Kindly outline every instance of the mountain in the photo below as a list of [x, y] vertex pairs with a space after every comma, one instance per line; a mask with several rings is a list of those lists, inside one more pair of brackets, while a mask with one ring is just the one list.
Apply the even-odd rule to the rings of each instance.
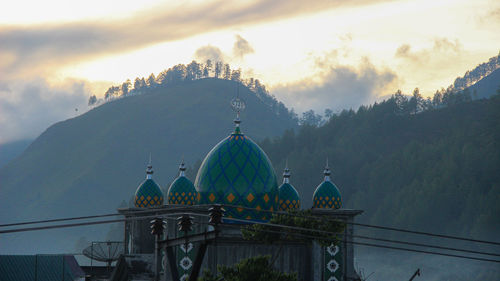
[[401, 114], [395, 97], [369, 107], [361, 107], [357, 112], [346, 111], [334, 116], [322, 127], [302, 126], [298, 132], [288, 131], [280, 138], [262, 141], [261, 146], [268, 154], [278, 172], [283, 170], [286, 159], [292, 172], [291, 182], [298, 190], [305, 208], [310, 207], [314, 190], [322, 180], [325, 163], [328, 157], [332, 173], [332, 178], [342, 193], [344, 207], [366, 210], [359, 220], [367, 223], [457, 235], [499, 241], [500, 223], [498, 219], [500, 206], [500, 94], [490, 98], [457, 104], [438, 109], [432, 109], [416, 114]]
[[31, 139], [22, 139], [24, 140], [19, 140], [6, 143], [0, 145], [0, 168], [2, 167], [10, 161], [20, 155], [29, 145], [33, 140]]
[[[184, 156], [187, 165], [193, 165], [195, 161], [203, 159], [210, 149], [233, 130], [235, 114], [230, 107], [230, 101], [236, 94], [236, 82], [211, 78], [192, 81], [186, 81], [152, 89], [142, 94], [118, 99], [99, 106], [80, 116], [54, 124], [39, 136], [19, 157], [0, 169], [1, 186], [0, 191], [1, 205], [0, 218], [2, 222], [74, 216], [113, 212], [122, 201], [128, 202], [145, 176], [145, 169], [151, 152], [155, 180], [165, 190], [178, 173], [178, 165]], [[269, 136], [279, 136], [287, 129], [297, 127], [296, 122], [288, 117], [277, 115], [252, 92], [244, 87], [240, 87], [239, 95], [246, 103], [246, 109], [241, 115], [243, 132], [257, 141]]]
[[491, 58], [486, 62], [482, 63], [478, 65], [473, 69], [468, 71], [461, 77], [457, 77], [452, 85], [451, 84], [448, 88], [455, 91], [460, 91], [465, 89], [473, 85], [496, 70], [500, 68], [500, 53], [496, 56]]
[[467, 88], [470, 93], [472, 94], [473, 98], [487, 98], [498, 93], [497, 92], [500, 88], [500, 68], [492, 72], [487, 76], [483, 78], [477, 82], [473, 85]]

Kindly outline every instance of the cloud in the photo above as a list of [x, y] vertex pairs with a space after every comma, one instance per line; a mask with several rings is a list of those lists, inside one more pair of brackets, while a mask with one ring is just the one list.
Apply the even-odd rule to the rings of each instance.
[[237, 58], [241, 59], [246, 55], [251, 53], [255, 53], [253, 48], [248, 41], [239, 35], [236, 35], [236, 40], [233, 46], [233, 55]]
[[169, 6], [155, 7], [127, 19], [84, 22], [76, 22], [60, 24], [45, 24], [25, 26], [0, 26], [0, 36], [2, 43], [0, 47], [0, 72], [9, 74], [10, 78], [21, 77], [27, 73], [39, 73], [51, 68], [111, 54], [130, 51], [145, 47], [157, 43], [178, 40], [191, 36], [224, 28], [240, 26], [255, 23], [260, 23], [346, 6], [355, 6], [380, 2], [385, 0], [359, 0], [355, 1], [329, 0], [304, 1], [298, 0], [257, 1], [231, 5], [222, 0], [217, 0], [208, 2], [198, 2], [194, 4], [179, 4], [175, 7]]
[[209, 58], [212, 62], [223, 61], [224, 61], [224, 56], [221, 50], [217, 47], [209, 45], [205, 46], [203, 46], [199, 48], [195, 51], [195, 58], [200, 61], [203, 62], [207, 61]]
[[410, 60], [415, 63], [424, 64], [428, 65], [430, 60], [437, 60], [441, 61], [446, 58], [458, 55], [463, 51], [463, 47], [458, 39], [452, 41], [446, 38], [436, 38], [433, 40], [433, 44], [432, 48], [422, 49], [415, 51], [412, 50], [412, 46], [408, 44], [403, 44], [398, 47], [395, 53], [395, 57], [399, 59], [403, 59]]
[[[90, 94], [84, 81], [69, 80], [58, 86], [51, 86], [44, 80], [39, 78], [28, 81], [22, 81], [12, 82], [8, 85], [4, 82], [1, 83], [0, 92], [0, 128], [2, 128], [2, 133], [0, 136], [0, 143], [3, 143], [20, 139], [36, 137], [46, 128], [55, 122], [71, 117], [81, 113], [87, 109], [86, 102]], [[77, 107], [78, 112], [74, 111]]]
[[311, 109], [321, 113], [326, 108], [330, 108], [335, 112], [344, 109], [357, 109], [360, 105], [372, 103], [391, 85], [397, 81], [397, 75], [391, 71], [386, 69], [380, 70], [375, 68], [367, 58], [364, 58], [362, 62], [357, 68], [344, 65], [332, 65], [325, 67], [318, 77], [311, 77], [298, 82], [279, 86], [272, 89], [272, 93], [289, 105], [293, 105], [297, 111], [305, 111]]

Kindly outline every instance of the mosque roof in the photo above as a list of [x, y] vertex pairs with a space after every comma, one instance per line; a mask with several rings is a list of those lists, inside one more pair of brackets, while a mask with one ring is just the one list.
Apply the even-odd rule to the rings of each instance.
[[163, 198], [164, 200], [163, 194], [159, 186], [155, 182], [152, 178], [153, 172], [151, 162], [148, 165], [146, 172], [146, 180], [141, 183], [137, 189], [135, 195], [134, 203], [135, 207], [141, 208], [145, 208], [163, 205]]
[[167, 200], [168, 204], [193, 205], [197, 204], [197, 193], [195, 188], [192, 182], [185, 176], [185, 172], [186, 168], [184, 162], [182, 162], [179, 167], [179, 175], [170, 186], [168, 192], [167, 196]]
[[324, 171], [324, 178], [323, 182], [319, 184], [315, 191], [313, 195], [313, 208], [323, 208], [338, 209], [342, 207], [342, 201], [340, 192], [336, 185], [331, 181], [330, 177], [331, 173], [327, 163], [326, 167]]
[[[277, 210], [278, 196], [278, 190], [275, 172], [269, 159], [263, 150], [253, 141], [242, 133], [240, 129], [239, 110], [235, 122], [236, 126], [234, 132], [217, 144], [207, 155], [202, 163], [197, 175], [195, 183], [196, 190], [199, 194], [199, 204], [225, 204], [271, 211]], [[269, 213], [239, 208], [226, 208], [226, 217], [233, 218], [255, 220], [267, 220], [271, 217]]]
[[279, 188], [279, 210], [284, 211], [295, 210], [300, 209], [300, 198], [298, 193], [296, 189], [289, 183], [289, 179], [291, 175], [287, 164], [283, 174], [283, 184]]

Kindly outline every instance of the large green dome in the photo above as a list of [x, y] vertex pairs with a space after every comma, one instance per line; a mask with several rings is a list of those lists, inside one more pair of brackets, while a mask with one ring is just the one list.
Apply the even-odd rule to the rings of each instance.
[[[223, 140], [212, 149], [205, 158], [198, 172], [195, 183], [199, 196], [199, 204], [222, 204], [233, 205], [271, 211], [277, 210], [278, 192], [276, 176], [271, 163], [264, 151], [252, 140], [240, 132], [237, 126], [235, 132]], [[268, 212], [262, 212], [240, 208], [230, 208], [225, 208], [227, 217], [232, 218], [256, 220], [268, 220], [272, 215]]]
[[313, 208], [323, 208], [338, 209], [342, 207], [342, 201], [340, 192], [336, 185], [331, 181], [330, 176], [330, 171], [328, 165], [327, 165], [324, 172], [325, 177], [323, 183], [319, 184], [315, 191], [313, 195]]
[[169, 188], [167, 196], [167, 200], [168, 204], [193, 205], [197, 204], [197, 193], [195, 188], [193, 184], [185, 175], [185, 171], [186, 169], [184, 163], [182, 162], [179, 168], [180, 172], [178, 177], [174, 181]]

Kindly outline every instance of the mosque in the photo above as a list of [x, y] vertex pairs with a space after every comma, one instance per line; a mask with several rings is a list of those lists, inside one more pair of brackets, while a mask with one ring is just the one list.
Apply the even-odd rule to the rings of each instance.
[[[274, 262], [274, 267], [283, 272], [297, 272], [299, 280], [335, 281], [360, 280], [354, 268], [354, 253], [352, 244], [353, 224], [346, 224], [343, 233], [339, 233], [342, 238], [338, 245], [322, 246], [315, 242], [284, 241], [280, 243], [268, 244], [243, 239], [240, 228], [253, 223], [269, 221], [273, 212], [299, 210], [301, 206], [301, 197], [290, 181], [291, 174], [288, 165], [284, 170], [282, 184], [278, 186], [277, 178], [271, 162], [264, 151], [251, 139], [243, 133], [240, 124], [239, 112], [244, 108], [244, 103], [237, 97], [231, 103], [237, 114], [234, 131], [216, 145], [205, 157], [198, 171], [194, 184], [185, 174], [186, 167], [183, 161], [179, 167], [179, 174], [169, 187], [167, 194], [163, 194], [159, 186], [153, 179], [153, 171], [151, 163], [147, 167], [146, 178], [139, 186], [135, 194], [134, 207], [118, 210], [126, 219], [124, 233], [125, 253], [117, 263], [110, 280], [151, 280], [157, 266], [159, 273], [159, 280], [188, 280], [197, 257], [202, 268], [216, 272], [217, 265], [232, 265], [245, 258], [260, 255], [272, 255]], [[214, 229], [208, 222], [207, 214], [210, 207], [216, 204], [221, 204], [225, 210], [223, 223], [218, 227], [218, 235], [207, 244], [200, 242], [187, 243], [174, 247], [173, 253], [162, 249], [159, 260], [155, 264], [155, 237], [151, 233], [151, 218], [158, 215], [167, 219], [163, 239], [173, 239], [181, 237], [187, 234], [178, 230], [176, 218], [186, 213], [193, 217], [194, 223], [190, 234], [203, 233]], [[361, 210], [346, 209], [342, 207], [341, 193], [330, 177], [331, 173], [327, 161], [323, 180], [318, 179], [319, 183], [313, 195], [312, 215], [320, 217], [324, 216], [344, 222], [353, 222], [355, 216], [361, 214]], [[203, 255], [197, 253], [203, 250]]]

